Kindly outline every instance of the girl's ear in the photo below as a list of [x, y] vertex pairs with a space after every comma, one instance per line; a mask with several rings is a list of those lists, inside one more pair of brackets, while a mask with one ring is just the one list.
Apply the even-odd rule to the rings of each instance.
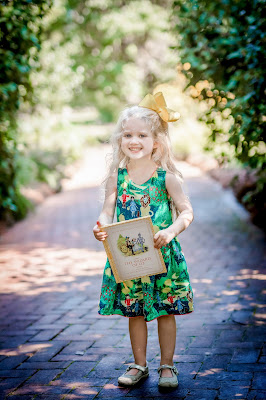
[[155, 141], [154, 142], [153, 148], [155, 149], [159, 147], [159, 142]]

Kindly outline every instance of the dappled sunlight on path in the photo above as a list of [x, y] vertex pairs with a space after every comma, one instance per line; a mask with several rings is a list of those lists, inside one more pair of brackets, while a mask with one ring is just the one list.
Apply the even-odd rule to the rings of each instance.
[[[3, 394], [12, 393], [11, 399], [63, 399], [140, 398], [166, 397], [157, 390], [157, 368], [160, 362], [160, 355], [156, 320], [148, 323], [149, 336], [147, 358], [150, 368], [150, 376], [141, 386], [130, 389], [117, 386], [117, 378], [133, 360], [127, 328], [128, 320], [119, 316], [104, 317], [97, 313], [102, 273], [106, 258], [102, 243], [97, 242], [93, 237], [92, 230], [101, 208], [99, 185], [105, 174], [104, 155], [111, 149], [105, 145], [89, 149], [72, 179], [64, 182], [64, 191], [48, 198], [26, 219], [18, 223], [3, 235], [0, 242], [1, 319], [0, 346], [0, 386]], [[184, 189], [191, 201], [194, 211], [194, 221], [178, 238], [186, 258], [195, 298], [195, 310], [191, 315], [177, 316], [177, 338], [174, 362], [179, 371], [179, 387], [173, 395], [181, 399], [255, 399], [254, 395], [264, 396], [265, 350], [264, 346], [266, 310], [265, 305], [265, 246], [263, 233], [249, 221], [247, 212], [236, 201], [230, 190], [224, 190], [221, 185], [185, 162], [178, 162], [177, 166], [185, 177]]]
[[20, 251], [18, 247], [4, 250], [0, 256], [0, 264], [7, 265], [9, 270], [2, 268], [0, 272], [1, 288], [1, 293], [10, 293], [14, 292], [25, 296], [30, 295], [36, 295], [47, 292], [59, 291], [64, 292], [69, 291], [69, 287], [80, 292], [84, 292], [92, 284], [85, 278], [94, 275], [101, 275], [103, 265], [106, 257], [104, 252], [88, 251], [84, 249], [52, 247], [38, 248], [26, 250], [22, 247]]

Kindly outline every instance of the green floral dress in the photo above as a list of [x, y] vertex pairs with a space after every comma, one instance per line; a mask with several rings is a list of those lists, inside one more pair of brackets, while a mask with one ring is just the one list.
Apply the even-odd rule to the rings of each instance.
[[[144, 316], [145, 321], [150, 321], [164, 315], [172, 314], [177, 315], [187, 314], [193, 311], [193, 292], [190, 284], [186, 261], [179, 242], [176, 236], [168, 245], [161, 248], [167, 271], [166, 273], [125, 281], [127, 288], [121, 283], [116, 283], [108, 258], [104, 269], [98, 311], [100, 315], [112, 315], [116, 314], [127, 317]], [[130, 179], [126, 168], [118, 168], [116, 211], [117, 210], [117, 222], [150, 215], [152, 220], [155, 232], [166, 228], [172, 224], [172, 217], [169, 199], [165, 184], [166, 171], [161, 168], [157, 169], [148, 181], [140, 185], [136, 184]]]

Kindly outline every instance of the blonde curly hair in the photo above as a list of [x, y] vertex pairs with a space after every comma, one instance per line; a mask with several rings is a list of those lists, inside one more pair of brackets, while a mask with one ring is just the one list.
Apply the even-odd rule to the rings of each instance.
[[[109, 165], [107, 175], [103, 182], [104, 188], [109, 178], [109, 177], [118, 171], [118, 168], [125, 168], [130, 161], [129, 157], [122, 152], [121, 143], [125, 123], [132, 117], [143, 120], [149, 125], [154, 139], [158, 143], [158, 147], [155, 148], [152, 153], [152, 160], [160, 167], [169, 172], [174, 174], [182, 184], [184, 180], [181, 172], [175, 166], [174, 156], [172, 151], [168, 127], [168, 123], [162, 120], [158, 113], [150, 109], [134, 105], [125, 108], [120, 114], [114, 131], [110, 139], [113, 151], [107, 155], [107, 161]], [[178, 215], [179, 213], [174, 204], [171, 198], [170, 198], [173, 217]]]
[[120, 168], [126, 167], [126, 166], [130, 160], [121, 150], [121, 142], [125, 123], [132, 117], [142, 119], [149, 125], [154, 138], [158, 143], [158, 147], [152, 151], [152, 159], [155, 163], [167, 171], [174, 173], [183, 183], [183, 177], [181, 172], [175, 167], [174, 160], [174, 156], [172, 151], [168, 127], [168, 123], [162, 120], [157, 112], [143, 107], [135, 106], [125, 108], [122, 112], [121, 112], [115, 129], [111, 137], [110, 142], [114, 151], [109, 155], [109, 165], [107, 177], [104, 181], [108, 180], [109, 177]]

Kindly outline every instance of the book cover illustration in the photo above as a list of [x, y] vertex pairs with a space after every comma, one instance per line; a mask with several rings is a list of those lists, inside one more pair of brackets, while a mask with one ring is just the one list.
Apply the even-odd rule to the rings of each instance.
[[139, 232], [137, 238], [135, 237], [130, 238], [129, 236], [125, 236], [125, 237], [120, 234], [117, 242], [117, 246], [118, 248], [124, 256], [134, 256], [148, 251], [148, 247], [145, 244], [145, 238]]
[[102, 227], [108, 234], [108, 236], [103, 243], [112, 269], [116, 280], [118, 282], [167, 272], [162, 255], [160, 250], [154, 248], [154, 232], [151, 218], [148, 216], [133, 219], [108, 225]]

